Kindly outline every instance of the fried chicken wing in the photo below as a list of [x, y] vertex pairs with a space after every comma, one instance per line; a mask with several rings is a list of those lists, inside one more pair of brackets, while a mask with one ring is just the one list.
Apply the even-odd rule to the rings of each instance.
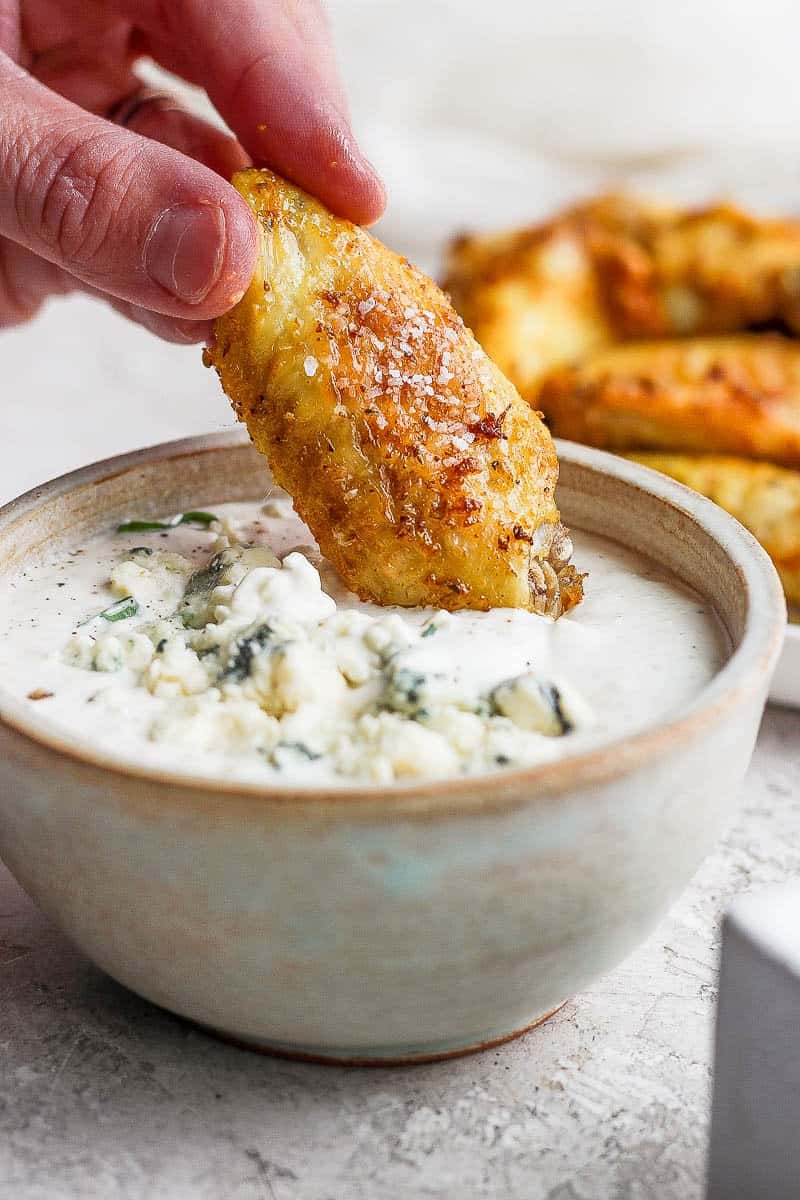
[[543, 377], [553, 369], [575, 361], [616, 340], [600, 289], [600, 282], [583, 232], [576, 222], [566, 219], [515, 233], [457, 239], [450, 247], [444, 285], [456, 308], [487, 352], [527, 399], [534, 400]]
[[386, 604], [436, 606], [448, 609], [517, 606], [557, 615], [581, 599], [581, 578], [570, 564], [572, 544], [560, 521], [554, 497], [558, 466], [550, 433], [478, 345], [436, 285], [362, 229], [335, 217], [309, 196], [269, 172], [252, 169], [239, 173], [232, 181], [254, 211], [260, 234], [259, 264], [247, 294], [235, 308], [217, 321], [215, 344], [206, 354], [256, 446], [268, 457], [276, 481], [292, 495], [297, 510], [348, 587], [363, 598]]
[[633, 453], [626, 456], [674, 478], [713, 500], [749, 528], [771, 557], [781, 578], [788, 600], [795, 605], [800, 605], [800, 472], [738, 458], [709, 455], [694, 456], [673, 454]]
[[581, 365], [554, 373], [543, 386], [537, 399], [555, 435], [610, 449], [654, 449], [718, 453], [768, 459], [788, 467], [800, 467], [800, 343], [776, 335], [743, 334], [737, 336], [623, 344], [593, 355]]
[[800, 221], [758, 219], [731, 205], [718, 205], [696, 212], [684, 213], [657, 231], [650, 244], [653, 266], [670, 331], [680, 334], [733, 332], [759, 324], [781, 322], [794, 332], [800, 331]]
[[613, 193], [575, 206], [544, 225], [503, 235], [457, 239], [449, 252], [445, 282], [459, 311], [482, 343], [527, 399], [534, 400], [545, 371], [578, 361], [605, 344], [624, 340], [733, 332], [772, 323], [800, 333], [800, 221], [757, 219], [731, 205], [719, 204], [695, 212]]

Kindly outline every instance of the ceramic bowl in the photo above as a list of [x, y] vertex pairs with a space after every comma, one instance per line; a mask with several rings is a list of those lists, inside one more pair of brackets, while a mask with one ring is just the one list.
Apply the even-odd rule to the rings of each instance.
[[[0, 690], [0, 854], [34, 900], [97, 965], [147, 999], [238, 1041], [273, 1051], [351, 1062], [395, 1062], [446, 1056], [500, 1041], [538, 1022], [626, 955], [657, 923], [714, 842], [747, 768], [784, 630], [785, 607], [775, 572], [756, 540], [722, 510], [660, 474], [592, 449], [563, 443], [559, 503], [568, 525], [610, 536], [650, 557], [712, 601], [731, 638], [731, 657], [705, 689], [672, 718], [605, 747], [547, 765], [478, 777], [383, 788], [289, 791], [192, 779], [117, 765], [107, 756], [75, 747], [26, 704]], [[101, 463], [36, 489], [0, 511], [0, 579], [31, 553], [106, 527], [129, 514], [132, 496], [143, 516], [262, 496], [267, 486], [266, 467], [239, 431], [159, 447]]]
[[800, 625], [796, 620], [787, 625], [783, 649], [772, 682], [769, 697], [774, 703], [800, 709]]

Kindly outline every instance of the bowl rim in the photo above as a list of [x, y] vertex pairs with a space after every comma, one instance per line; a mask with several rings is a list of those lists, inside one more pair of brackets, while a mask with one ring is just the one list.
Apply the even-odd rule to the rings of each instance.
[[[742, 641], [709, 682], [668, 719], [654, 722], [634, 733], [614, 738], [596, 747], [543, 764], [458, 777], [379, 784], [362, 783], [308, 787], [290, 787], [185, 774], [179, 770], [124, 761], [86, 742], [75, 744], [69, 732], [32, 712], [24, 700], [0, 686], [0, 724], [46, 750], [124, 781], [150, 781], [166, 792], [174, 789], [285, 805], [314, 802], [341, 806], [380, 799], [383, 807], [404, 807], [409, 801], [436, 809], [458, 802], [518, 803], [523, 792], [526, 802], [617, 779], [685, 743], [725, 716], [745, 696], [765, 691], [782, 647], [786, 624], [786, 607], [782, 587], [772, 562], [753, 535], [732, 516], [701, 495], [649, 467], [592, 447], [556, 439], [559, 459], [620, 480], [656, 498], [703, 528], [733, 561], [745, 592], [746, 612]], [[0, 507], [0, 530], [49, 501], [145, 465], [241, 447], [250, 442], [245, 429], [236, 428], [172, 440], [95, 462], [36, 486]]]

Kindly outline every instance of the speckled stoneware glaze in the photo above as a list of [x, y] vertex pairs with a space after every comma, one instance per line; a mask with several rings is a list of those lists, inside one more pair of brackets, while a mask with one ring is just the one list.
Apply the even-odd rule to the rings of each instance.
[[[0, 855], [41, 908], [104, 970], [151, 1001], [243, 1043], [274, 1051], [351, 1062], [395, 1062], [446, 1056], [504, 1039], [536, 1023], [622, 958], [650, 931], [692, 875], [730, 809], [749, 761], [785, 624], [784, 602], [774, 569], [751, 535], [716, 506], [659, 474], [591, 449], [563, 443], [559, 503], [568, 525], [605, 535], [648, 555], [712, 601], [734, 645], [730, 658], [708, 687], [674, 718], [608, 747], [544, 766], [455, 781], [337, 791], [270, 791], [121, 769], [104, 756], [76, 749], [27, 706], [0, 691]], [[235, 431], [160, 447], [93, 466], [33, 491], [0, 511], [0, 578], [25, 556], [108, 526], [129, 513], [131, 496], [144, 516], [264, 495], [267, 469], [241, 432]]]

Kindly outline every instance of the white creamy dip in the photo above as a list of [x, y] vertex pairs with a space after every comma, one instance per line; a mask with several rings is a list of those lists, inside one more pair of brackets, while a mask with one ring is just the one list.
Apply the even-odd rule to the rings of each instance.
[[549, 761], [638, 730], [666, 716], [705, 686], [724, 660], [727, 649], [718, 620], [700, 598], [669, 581], [651, 564], [605, 539], [577, 533], [574, 560], [589, 575], [584, 603], [557, 622], [519, 609], [455, 613], [384, 608], [362, 603], [345, 590], [282, 493], [262, 503], [217, 506], [213, 523], [202, 513], [168, 528], [113, 531], [26, 566], [0, 597], [0, 682], [79, 743], [99, 747], [119, 759], [204, 776], [289, 785], [342, 785], [352, 780], [383, 784], [425, 777], [449, 777]]

